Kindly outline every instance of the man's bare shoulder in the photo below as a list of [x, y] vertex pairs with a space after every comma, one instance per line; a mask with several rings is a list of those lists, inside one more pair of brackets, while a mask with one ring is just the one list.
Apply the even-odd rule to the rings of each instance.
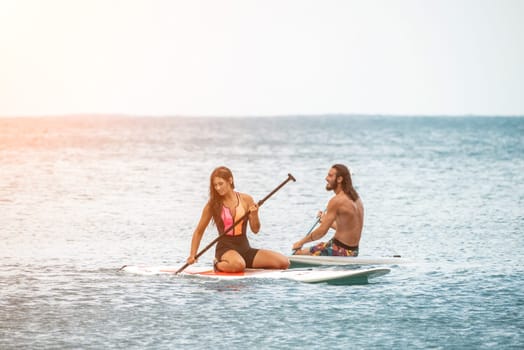
[[328, 202], [327, 207], [328, 212], [331, 208], [331, 210], [336, 210], [342, 206], [344, 206], [344, 198], [343, 198], [337, 194], [338, 195], [333, 196]]

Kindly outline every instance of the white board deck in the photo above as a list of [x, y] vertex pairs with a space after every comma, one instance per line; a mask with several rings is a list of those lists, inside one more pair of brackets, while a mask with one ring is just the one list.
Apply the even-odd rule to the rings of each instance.
[[330, 256], [320, 256], [298, 255], [293, 255], [288, 257], [291, 263], [291, 268], [330, 265], [395, 265], [409, 262], [407, 259], [399, 257], [352, 257]]
[[[205, 278], [219, 280], [237, 280], [253, 278], [285, 279], [290, 280], [307, 283], [325, 283], [339, 285], [364, 284], [368, 282], [368, 279], [378, 277], [389, 273], [390, 269], [381, 268], [363, 269], [341, 270], [312, 269], [302, 270], [278, 270], [256, 269], [247, 269], [243, 272], [235, 273], [216, 272], [207, 268], [188, 268], [182, 272], [177, 276]], [[135, 266], [130, 265], [120, 268], [124, 272], [144, 275], [163, 274], [175, 274], [179, 267], [161, 266]]]

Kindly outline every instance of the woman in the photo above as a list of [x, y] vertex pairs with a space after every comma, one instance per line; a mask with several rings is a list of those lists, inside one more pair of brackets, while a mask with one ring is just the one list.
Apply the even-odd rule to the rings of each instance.
[[[226, 167], [221, 166], [215, 169], [210, 176], [210, 198], [203, 210], [198, 225], [193, 234], [190, 255], [187, 260], [187, 264], [193, 264], [196, 260], [197, 251], [204, 232], [212, 219], [217, 227], [219, 234], [223, 234], [216, 245], [214, 268], [219, 271], [228, 272], [240, 272], [247, 268], [285, 269], [289, 267], [289, 260], [282, 254], [268, 250], [251, 248], [247, 238], [247, 224], [255, 235], [260, 229], [260, 223], [258, 213], [258, 206], [250, 195], [234, 191], [233, 173]], [[238, 223], [234, 228], [232, 224], [246, 216], [243, 222]]]

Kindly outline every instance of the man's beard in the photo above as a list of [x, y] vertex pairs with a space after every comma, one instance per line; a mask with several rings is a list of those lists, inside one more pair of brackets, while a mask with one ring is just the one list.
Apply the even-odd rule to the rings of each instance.
[[332, 186], [335, 184], [328, 182], [326, 185], [326, 190], [329, 191], [334, 190], [335, 187]]

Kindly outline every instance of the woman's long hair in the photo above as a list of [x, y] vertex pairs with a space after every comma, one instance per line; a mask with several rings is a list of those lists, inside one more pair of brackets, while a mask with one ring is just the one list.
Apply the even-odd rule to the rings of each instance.
[[342, 183], [341, 182], [343, 192], [347, 195], [354, 201], [358, 200], [359, 196], [353, 186], [351, 177], [349, 169], [344, 165], [342, 164], [336, 164], [332, 166], [336, 171], [337, 177], [340, 177], [339, 176], [343, 178]]
[[222, 206], [223, 204], [221, 196], [217, 192], [214, 188], [213, 183], [213, 179], [218, 176], [228, 182], [231, 178], [231, 185], [234, 190], [235, 187], [233, 177], [233, 175], [230, 169], [224, 166], [221, 166], [214, 169], [210, 176], [209, 199], [209, 204], [211, 209], [213, 221], [219, 230], [219, 232], [224, 232], [224, 224], [221, 217]]

